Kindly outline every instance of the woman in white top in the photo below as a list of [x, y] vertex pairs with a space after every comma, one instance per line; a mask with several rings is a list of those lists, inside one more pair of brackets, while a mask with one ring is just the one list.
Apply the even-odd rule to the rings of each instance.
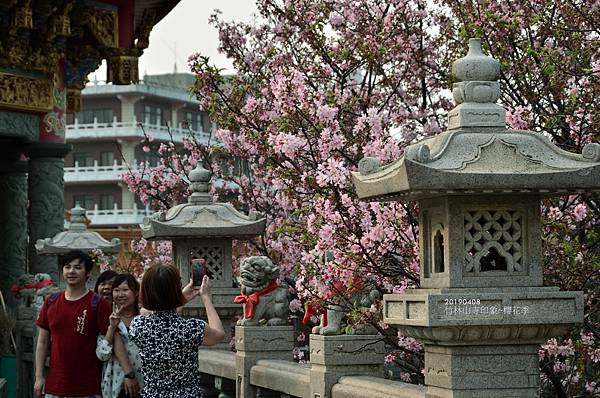
[[99, 336], [96, 353], [99, 359], [104, 362], [102, 385], [103, 398], [137, 397], [140, 389], [143, 385], [143, 380], [141, 372], [141, 361], [137, 346], [129, 339], [129, 326], [132, 319], [139, 314], [138, 300], [139, 284], [132, 274], [118, 274], [113, 281], [113, 312], [110, 317], [110, 324], [106, 336]]

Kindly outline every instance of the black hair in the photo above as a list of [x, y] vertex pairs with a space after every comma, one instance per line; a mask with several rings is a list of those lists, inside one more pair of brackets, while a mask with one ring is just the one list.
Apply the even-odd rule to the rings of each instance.
[[94, 289], [94, 292], [98, 293], [98, 288], [100, 284], [105, 282], [114, 278], [118, 275], [118, 273], [112, 270], [106, 270], [99, 275], [96, 281]]
[[140, 300], [143, 307], [148, 310], [157, 311], [173, 310], [184, 305], [187, 302], [182, 293], [181, 286], [180, 272], [176, 267], [164, 265], [154, 265], [145, 272], [141, 283]]
[[121, 273], [116, 275], [113, 281], [113, 287], [112, 285], [113, 290], [123, 283], [126, 283], [131, 291], [133, 291], [135, 297], [134, 308], [137, 315], [139, 315], [139, 304], [138, 306], [139, 297], [140, 285], [136, 278], [132, 274], [126, 273]]
[[65, 254], [62, 261], [62, 267], [68, 264], [73, 260], [78, 259], [84, 264], [87, 275], [92, 269], [94, 264], [93, 261], [89, 255], [79, 250], [72, 250]]

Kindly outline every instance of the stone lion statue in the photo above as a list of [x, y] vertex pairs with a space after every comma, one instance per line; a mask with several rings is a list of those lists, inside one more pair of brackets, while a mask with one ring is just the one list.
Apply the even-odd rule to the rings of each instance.
[[244, 318], [239, 320], [236, 324], [244, 326], [255, 326], [265, 324], [269, 326], [282, 326], [287, 325], [287, 321], [289, 308], [289, 301], [288, 290], [286, 286], [279, 286], [278, 281], [279, 269], [267, 256], [251, 256], [243, 259], [240, 264], [240, 276], [238, 280], [241, 286], [241, 294], [235, 298], [234, 302], [240, 304], [244, 304]]
[[[306, 312], [304, 321], [302, 322], [306, 324], [311, 315], [321, 314], [320, 319], [320, 325], [313, 327], [312, 334], [333, 335], [337, 335], [345, 333], [341, 325], [348, 312], [348, 308], [358, 306], [366, 309], [381, 298], [381, 293], [375, 287], [370, 284], [356, 284], [361, 287], [345, 292], [350, 297], [344, 298], [337, 296], [331, 296], [327, 298], [329, 304], [324, 308], [310, 307], [310, 302], [307, 308], [311, 308]], [[377, 330], [372, 325], [366, 324], [358, 324], [348, 328], [348, 334], [363, 335], [377, 334]]]

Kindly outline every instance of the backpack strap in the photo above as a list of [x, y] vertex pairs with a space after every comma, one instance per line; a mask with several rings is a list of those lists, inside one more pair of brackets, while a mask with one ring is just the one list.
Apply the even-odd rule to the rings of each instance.
[[[92, 316], [93, 314], [94, 316], [97, 311], [97, 307], [101, 299], [100, 295], [94, 292], [91, 300], [91, 304]], [[52, 293], [48, 298], [46, 302], [47, 307], [48, 306], [54, 303], [60, 296], [62, 292], [55, 292], [57, 293]]]
[[101, 296], [98, 294], [94, 292], [92, 297], [91, 302], [92, 315], [94, 315], [96, 314], [98, 305], [101, 299]]
[[56, 293], [52, 293], [48, 298], [46, 302], [46, 306], [48, 306], [54, 303], [60, 296], [60, 294], [63, 292], [54, 292]]

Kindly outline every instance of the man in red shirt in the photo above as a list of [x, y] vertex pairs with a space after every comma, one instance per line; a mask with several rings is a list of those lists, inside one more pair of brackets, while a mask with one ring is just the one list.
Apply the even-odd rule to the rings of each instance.
[[[101, 397], [101, 382], [102, 364], [95, 355], [98, 335], [106, 333], [109, 324], [110, 306], [108, 302], [86, 288], [86, 281], [94, 263], [89, 256], [79, 251], [72, 251], [64, 256], [62, 269], [66, 290], [56, 295], [50, 296], [43, 305], [36, 323], [39, 331], [35, 359], [35, 375], [34, 396], [39, 397], [85, 397]], [[50, 363], [47, 378], [44, 377], [45, 360], [48, 353], [50, 347]]]

